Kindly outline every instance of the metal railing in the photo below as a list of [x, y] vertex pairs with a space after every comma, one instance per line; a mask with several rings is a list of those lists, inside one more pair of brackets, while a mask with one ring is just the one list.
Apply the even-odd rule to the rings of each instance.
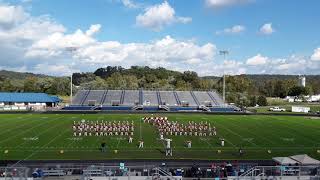
[[250, 169], [244, 173], [239, 176], [240, 177], [253, 177], [251, 178], [258, 177], [275, 177], [294, 176], [299, 177], [304, 176], [308, 176], [313, 177], [311, 176], [316, 176], [320, 178], [320, 165], [318, 166], [257, 166]]

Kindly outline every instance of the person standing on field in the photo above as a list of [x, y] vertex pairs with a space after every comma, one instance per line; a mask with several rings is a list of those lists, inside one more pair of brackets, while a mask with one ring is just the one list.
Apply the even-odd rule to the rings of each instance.
[[164, 139], [166, 142], [166, 156], [170, 156], [168, 155], [172, 156], [172, 152], [171, 145], [172, 139]]
[[224, 147], [225, 143], [225, 141], [222, 137], [221, 142], [221, 146]]
[[128, 142], [131, 143], [132, 143], [133, 139], [130, 135], [129, 138]]
[[144, 148], [144, 142], [145, 141], [141, 140], [139, 142], [139, 149], [142, 148]]

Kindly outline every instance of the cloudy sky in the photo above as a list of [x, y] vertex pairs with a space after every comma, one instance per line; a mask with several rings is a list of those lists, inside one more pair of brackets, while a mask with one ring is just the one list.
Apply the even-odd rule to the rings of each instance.
[[[79, 0], [75, 1], [57, 0], [0, 0], [0, 69], [39, 73], [54, 75], [68, 75], [72, 72], [81, 72], [92, 71], [99, 67], [114, 65], [129, 67], [133, 65], [147, 65], [151, 67], [163, 67], [179, 71], [190, 70], [196, 71], [200, 75], [220, 75], [224, 72], [228, 74], [258, 73], [271, 74], [320, 74], [320, 0], [314, 0], [185, 0]], [[229, 54], [225, 58], [218, 52], [222, 50], [228, 50]]]

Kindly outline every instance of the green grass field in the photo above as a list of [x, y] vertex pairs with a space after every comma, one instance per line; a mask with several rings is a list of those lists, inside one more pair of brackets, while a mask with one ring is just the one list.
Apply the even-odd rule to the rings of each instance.
[[[165, 157], [164, 152], [164, 143], [156, 139], [159, 137], [155, 130], [151, 125], [142, 123], [141, 130], [139, 126], [140, 120], [145, 115], [141, 114], [88, 114], [84, 115], [80, 114], [0, 114], [0, 160], [92, 160], [125, 159], [200, 159], [270, 159], [275, 156], [287, 156], [297, 154], [306, 153], [316, 158], [320, 159], [320, 139], [320, 119], [308, 117], [282, 116], [234, 115], [178, 114], [167, 114], [170, 120], [188, 123], [189, 120], [200, 121], [208, 121], [216, 127], [218, 135], [214, 137], [205, 137], [173, 136], [173, 157]], [[134, 144], [127, 144], [127, 138], [119, 136], [95, 137], [73, 137], [71, 126], [74, 120], [82, 120], [80, 119], [93, 120], [135, 120], [135, 127]], [[108, 144], [108, 150], [105, 154], [99, 151], [100, 143], [104, 141]], [[145, 149], [137, 149], [140, 132], [145, 142]], [[184, 142], [188, 140], [192, 140], [192, 149], [187, 149]], [[224, 138], [226, 141], [226, 146], [221, 148], [219, 138]], [[244, 155], [240, 157], [238, 151], [240, 145], [244, 150]], [[114, 150], [119, 150], [116, 154]], [[272, 153], [267, 153], [269, 149]], [[63, 149], [63, 153], [59, 152]]]

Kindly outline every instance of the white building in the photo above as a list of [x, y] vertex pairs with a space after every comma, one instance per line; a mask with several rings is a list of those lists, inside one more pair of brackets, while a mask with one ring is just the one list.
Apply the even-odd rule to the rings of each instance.
[[304, 76], [299, 76], [299, 81], [298, 85], [304, 87], [306, 86], [306, 77]]
[[292, 106], [292, 112], [299, 112], [308, 113], [310, 111], [310, 107], [295, 106]]

